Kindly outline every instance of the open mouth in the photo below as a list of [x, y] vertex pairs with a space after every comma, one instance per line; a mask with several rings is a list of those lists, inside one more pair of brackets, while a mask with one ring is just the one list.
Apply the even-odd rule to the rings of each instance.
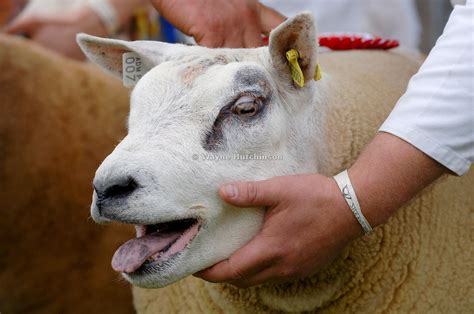
[[112, 262], [112, 268], [116, 271], [129, 274], [135, 272], [141, 268], [145, 268], [159, 263], [166, 260], [180, 252], [192, 241], [199, 231], [201, 223], [198, 219], [190, 218], [150, 225], [136, 225], [137, 237], [128, 241], [118, 248], [113, 257]]

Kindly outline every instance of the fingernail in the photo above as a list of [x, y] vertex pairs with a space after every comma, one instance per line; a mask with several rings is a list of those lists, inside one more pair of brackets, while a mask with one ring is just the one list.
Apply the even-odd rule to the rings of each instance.
[[235, 185], [231, 184], [227, 185], [225, 185], [224, 190], [225, 193], [228, 198], [236, 198], [238, 195], [238, 191]]

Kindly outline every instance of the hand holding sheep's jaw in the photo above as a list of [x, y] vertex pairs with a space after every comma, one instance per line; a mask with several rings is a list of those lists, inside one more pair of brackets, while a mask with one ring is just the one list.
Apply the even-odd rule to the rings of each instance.
[[[231, 181], [266, 178], [298, 171], [315, 171], [318, 164], [316, 150], [312, 148], [311, 153], [298, 151], [310, 137], [297, 126], [304, 121], [308, 129], [315, 127], [314, 107], [301, 105], [311, 103], [315, 83], [310, 81], [303, 87], [295, 87], [286, 60], [285, 51], [298, 48], [302, 76], [313, 77], [317, 63], [314, 25], [311, 15], [303, 14], [287, 21], [273, 32], [270, 41], [270, 49], [264, 48], [240, 50], [211, 49], [153, 42], [126, 42], [81, 35], [78, 40], [86, 55], [113, 74], [122, 76], [122, 55], [132, 52], [138, 55], [149, 70], [138, 82], [131, 95], [131, 109], [128, 122], [129, 134], [98, 168], [94, 182], [95, 191], [91, 210], [93, 219], [98, 222], [117, 221], [139, 225], [138, 239], [132, 239], [121, 247], [114, 256], [112, 266], [133, 284], [151, 288], [162, 287], [225, 259], [255, 236], [262, 226], [263, 209], [250, 208], [235, 210], [218, 198], [216, 192], [220, 184]], [[221, 162], [190, 157], [203, 154], [262, 154], [281, 155], [282, 159], [244, 161], [232, 159]]]
[[194, 275], [211, 282], [228, 282], [243, 288], [266, 283], [281, 283], [313, 275], [338, 255], [347, 244], [362, 234], [362, 229], [348, 208], [334, 180], [318, 174], [308, 174], [277, 177], [262, 181], [233, 183], [220, 189], [219, 195], [230, 204], [241, 207], [256, 206], [266, 206], [266, 212], [261, 232], [248, 243], [225, 260]]

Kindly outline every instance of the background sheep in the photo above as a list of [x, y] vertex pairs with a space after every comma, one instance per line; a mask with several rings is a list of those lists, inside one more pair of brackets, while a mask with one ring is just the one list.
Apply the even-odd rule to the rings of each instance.
[[97, 71], [92, 66], [69, 61], [22, 40], [11, 37], [0, 36], [0, 170], [1, 185], [0, 196], [2, 203], [0, 226], [0, 312], [7, 313], [132, 313], [131, 297], [128, 285], [118, 281], [118, 276], [110, 269], [110, 257], [115, 247], [127, 238], [128, 230], [123, 228], [100, 228], [90, 221], [88, 208], [90, 203], [91, 179], [98, 164], [124, 134], [126, 113], [128, 109], [128, 94], [120, 83]]

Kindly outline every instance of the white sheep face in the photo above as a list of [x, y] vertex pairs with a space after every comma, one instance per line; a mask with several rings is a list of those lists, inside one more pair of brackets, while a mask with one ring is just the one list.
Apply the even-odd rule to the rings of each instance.
[[[314, 73], [316, 58], [315, 32], [312, 17], [307, 14], [302, 14], [286, 22], [272, 33], [270, 48], [246, 49], [211, 49], [153, 42], [126, 42], [79, 35], [79, 44], [90, 58], [114, 74], [121, 75], [122, 54], [131, 51], [137, 53], [150, 70], [141, 78], [131, 94], [131, 105], [128, 123], [128, 134], [97, 170], [94, 182], [95, 189], [91, 209], [93, 219], [98, 222], [117, 221], [136, 225], [137, 236], [118, 249], [111, 265], [133, 284], [150, 288], [162, 287], [225, 259], [251, 239], [261, 228], [264, 210], [255, 208], [239, 209], [227, 205], [218, 198], [217, 191], [221, 184], [241, 180], [256, 180], [292, 173], [317, 170], [317, 149], [308, 149], [310, 135], [317, 132], [313, 106], [314, 82], [308, 82], [306, 88], [298, 89], [293, 86], [284, 54], [288, 44], [298, 48], [305, 64], [304, 71]], [[289, 44], [287, 36], [294, 34], [296, 26], [300, 34]]]

